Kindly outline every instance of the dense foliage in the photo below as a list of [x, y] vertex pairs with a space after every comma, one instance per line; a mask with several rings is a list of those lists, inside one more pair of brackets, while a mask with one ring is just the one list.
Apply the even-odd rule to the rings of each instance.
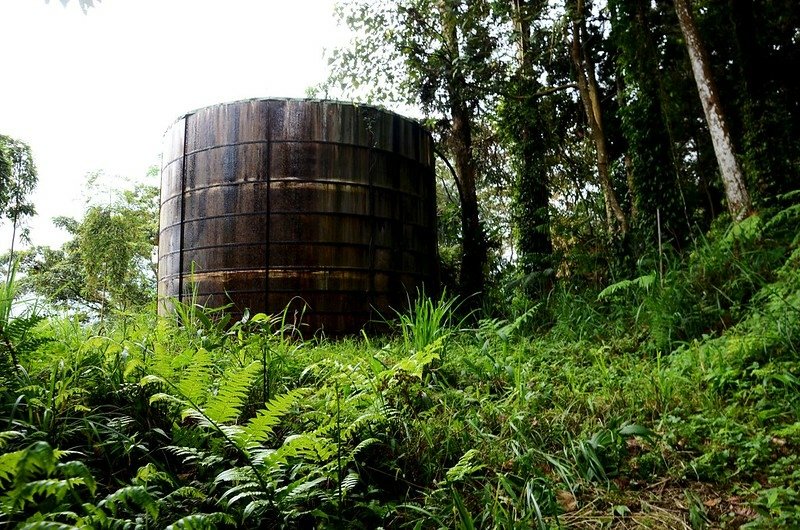
[[15, 246], [18, 237], [24, 241], [28, 241], [28, 233], [23, 223], [25, 218], [35, 214], [35, 209], [29, 198], [37, 183], [38, 179], [37, 172], [30, 147], [23, 142], [4, 135], [0, 134], [0, 223], [4, 218], [11, 222], [12, 232], [8, 257], [3, 265], [6, 269], [6, 281], [11, 268]]
[[[393, 106], [400, 103], [420, 109], [451, 169], [441, 173], [457, 187], [461, 218], [457, 226], [449, 215], [443, 228], [460, 236], [460, 261], [454, 265], [452, 290], [467, 296], [480, 292], [491, 306], [493, 289], [510, 280], [543, 289], [536, 298], [551, 288], [553, 276], [599, 288], [617, 279], [645, 274], [663, 248], [686, 257], [697, 234], [707, 231], [721, 214], [737, 221], [799, 186], [797, 153], [798, 85], [788, 73], [799, 52], [800, 9], [795, 1], [741, 2], [614, 0], [513, 0], [405, 0], [399, 1], [339, 0], [339, 19], [354, 32], [351, 42], [330, 52], [330, 78], [315, 91], [317, 95], [353, 98]], [[498, 215], [496, 196], [505, 196], [505, 215]], [[494, 236], [500, 231], [514, 235], [498, 241]], [[482, 266], [484, 279], [475, 280], [477, 265]]]
[[[79, 220], [63, 217], [55, 218], [53, 223], [70, 234], [71, 239], [56, 249], [43, 246], [33, 246], [18, 253], [18, 266], [23, 276], [19, 286], [21, 291], [38, 296], [49, 308], [81, 314], [85, 318], [105, 318], [111, 311], [140, 310], [153, 300], [155, 293], [156, 270], [152, 260], [157, 249], [158, 215], [158, 186], [137, 182], [132, 189], [118, 190], [103, 190], [97, 182], [102, 175], [92, 174], [88, 180], [88, 190], [94, 199], [87, 202], [83, 217]], [[157, 176], [157, 169], [152, 169], [147, 176], [152, 179]]]
[[[42, 319], [30, 314], [0, 313], [1, 362], [18, 368], [2, 370], [0, 444], [1, 517], [10, 527], [29, 528], [371, 528], [654, 527], [658, 528], [785, 527], [800, 525], [798, 459], [800, 427], [800, 240], [796, 231], [800, 210], [790, 196], [784, 206], [730, 228], [720, 227], [694, 247], [688, 260], [634, 280], [618, 282], [596, 294], [557, 289], [546, 304], [535, 306], [509, 320], [484, 317], [473, 327], [453, 315], [458, 302], [421, 300], [395, 323], [396, 337], [336, 341], [302, 339], [278, 317], [255, 314], [233, 323], [199, 307], [178, 306], [178, 321], [158, 318], [151, 312], [121, 315], [98, 330], [67, 317]], [[555, 319], [549, 329], [538, 327], [538, 315], [545, 311]], [[1, 302], [8, 308], [13, 293], [7, 292]]]

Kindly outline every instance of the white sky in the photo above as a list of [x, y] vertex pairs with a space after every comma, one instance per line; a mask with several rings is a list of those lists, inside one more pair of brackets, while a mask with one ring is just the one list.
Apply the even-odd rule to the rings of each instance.
[[[39, 215], [29, 222], [33, 244], [59, 246], [67, 236], [50, 223], [52, 217], [60, 215], [79, 217], [84, 205], [83, 185], [87, 172], [102, 171], [107, 175], [142, 180], [148, 167], [158, 163], [163, 132], [179, 116], [192, 109], [221, 102], [254, 97], [304, 97], [306, 88], [325, 79], [327, 71], [322, 49], [331, 48], [343, 39], [343, 30], [337, 28], [333, 13], [333, 0], [104, 0], [84, 15], [76, 0], [64, 8], [59, 0], [0, 0], [0, 48], [3, 58], [0, 68], [0, 132], [30, 144], [39, 172], [39, 184], [33, 198]], [[0, 228], [0, 254], [10, 245], [10, 228], [6, 221]]]

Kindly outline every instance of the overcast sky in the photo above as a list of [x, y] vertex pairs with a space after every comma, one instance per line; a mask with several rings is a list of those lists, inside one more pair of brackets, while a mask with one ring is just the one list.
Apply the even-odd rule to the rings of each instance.
[[[72, 0], [65, 9], [59, 0], [0, 0], [0, 50], [4, 50], [0, 73], [0, 132], [30, 144], [39, 172], [39, 185], [33, 198], [39, 214], [30, 224], [33, 244], [59, 246], [66, 238], [49, 220], [58, 215], [80, 216], [84, 203], [83, 182], [88, 172], [103, 171], [106, 175], [142, 180], [148, 167], [158, 163], [163, 132], [179, 115], [196, 108], [220, 102], [256, 97], [304, 97], [306, 88], [323, 80], [327, 76], [323, 50], [341, 42], [343, 30], [337, 28], [333, 13], [333, 0], [104, 0], [84, 15], [76, 0]], [[0, 252], [8, 247], [10, 232], [7, 221], [0, 228]]]

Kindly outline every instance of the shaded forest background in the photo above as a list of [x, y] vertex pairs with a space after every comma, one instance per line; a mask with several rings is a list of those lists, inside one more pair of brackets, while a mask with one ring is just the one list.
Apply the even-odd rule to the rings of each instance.
[[[725, 224], [769, 205], [798, 186], [798, 83], [790, 65], [799, 64], [798, 8], [794, 2], [692, 2], [689, 9], [708, 76], [696, 83], [677, 11], [685, 2], [614, 0], [608, 2], [564, 1], [352, 1], [339, 4], [339, 17], [357, 36], [349, 46], [330, 52], [331, 77], [312, 93], [323, 96], [338, 95], [422, 109], [440, 149], [440, 241], [446, 284], [464, 296], [485, 292], [489, 305], [504, 306], [522, 284], [530, 295], [546, 293], [560, 279], [571, 286], [597, 288], [618, 280], [663, 269], [665, 261], [680, 259], [715, 222]], [[747, 204], [731, 205], [697, 87], [703, 82], [717, 100], [748, 197]]]

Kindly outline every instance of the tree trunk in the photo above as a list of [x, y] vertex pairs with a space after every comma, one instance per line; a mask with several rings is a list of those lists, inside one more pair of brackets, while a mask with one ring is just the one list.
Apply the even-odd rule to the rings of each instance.
[[690, 11], [689, 0], [673, 0], [681, 29], [684, 37], [699, 95], [707, 122], [724, 187], [730, 213], [735, 221], [739, 221], [751, 214], [751, 203], [739, 163], [736, 159], [729, 131], [714, 82], [708, 57]]
[[15, 243], [17, 228], [17, 218], [13, 218], [12, 231], [7, 269], [6, 280], [7, 285], [10, 281], [11, 275], [14, 264], [14, 259]]
[[[518, 132], [518, 199], [518, 208], [525, 210], [521, 217], [519, 229], [519, 243], [523, 266], [526, 273], [539, 272], [552, 267], [552, 246], [549, 211], [550, 193], [546, 172], [541, 170], [537, 158], [542, 157], [541, 148], [537, 144], [535, 124], [525, 119]], [[530, 0], [514, 0], [514, 22], [518, 38], [517, 42], [518, 74], [524, 82], [522, 86], [535, 86], [534, 80], [535, 76], [531, 46], [531, 33], [530, 29], [531, 5]], [[529, 106], [538, 105], [536, 97], [526, 97], [519, 100], [516, 104], [520, 106]]]
[[623, 238], [628, 233], [628, 221], [620, 205], [612, 185], [609, 170], [608, 144], [603, 127], [599, 90], [594, 71], [595, 66], [591, 57], [584, 46], [585, 22], [584, 0], [574, 0], [572, 23], [572, 41], [570, 45], [570, 53], [573, 64], [576, 70], [576, 78], [579, 92], [596, 152], [596, 164], [600, 186], [603, 193], [609, 230], [613, 233], [618, 231]]
[[[461, 296], [470, 297], [468, 305], [477, 307], [480, 298], [475, 296], [482, 294], [484, 287], [484, 269], [487, 259], [487, 252], [479, 217], [476, 180], [477, 174], [472, 149], [472, 125], [471, 114], [463, 96], [466, 89], [466, 80], [461, 72], [457, 68], [447, 72], [447, 86], [450, 103], [452, 147], [461, 201], [462, 254], [460, 268]], [[445, 45], [449, 50], [453, 65], [458, 63], [459, 44], [454, 11], [448, 1], [441, 1], [439, 6], [444, 32]]]

